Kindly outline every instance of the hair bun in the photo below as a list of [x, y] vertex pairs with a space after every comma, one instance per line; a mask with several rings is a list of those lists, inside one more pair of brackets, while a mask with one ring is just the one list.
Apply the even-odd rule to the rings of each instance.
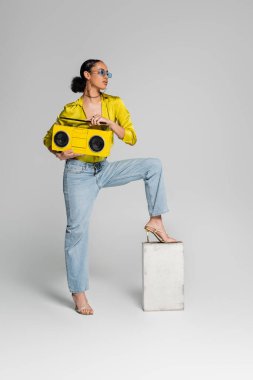
[[85, 78], [84, 80], [81, 76], [77, 76], [72, 79], [71, 86], [70, 86], [72, 91], [76, 93], [79, 92], [83, 92], [85, 87], [85, 81], [86, 83]]

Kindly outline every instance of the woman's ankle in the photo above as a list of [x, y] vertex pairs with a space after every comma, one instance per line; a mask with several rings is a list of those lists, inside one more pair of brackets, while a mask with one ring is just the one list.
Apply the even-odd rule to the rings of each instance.
[[150, 219], [148, 223], [154, 223], [158, 225], [161, 225], [162, 224], [162, 220], [161, 215], [157, 216], [150, 216]]

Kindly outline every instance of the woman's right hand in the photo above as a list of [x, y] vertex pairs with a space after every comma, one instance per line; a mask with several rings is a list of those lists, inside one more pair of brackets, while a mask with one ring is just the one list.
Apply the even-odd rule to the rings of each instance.
[[77, 157], [78, 156], [82, 156], [83, 154], [74, 153], [72, 149], [67, 150], [62, 152], [58, 152], [51, 149], [51, 147], [47, 148], [54, 154], [55, 154], [55, 156], [61, 160], [65, 160]]
[[82, 156], [84, 154], [80, 154], [74, 153], [72, 149], [69, 150], [55, 153], [56, 157], [57, 157], [61, 160], [66, 160], [72, 158], [74, 158], [78, 156]]

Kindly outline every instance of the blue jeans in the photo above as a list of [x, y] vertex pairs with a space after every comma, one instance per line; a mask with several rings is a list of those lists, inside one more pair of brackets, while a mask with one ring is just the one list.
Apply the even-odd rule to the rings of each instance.
[[65, 235], [65, 260], [69, 290], [73, 293], [82, 292], [89, 289], [88, 256], [88, 235], [89, 221], [94, 203], [100, 189], [106, 187], [110, 187], [123, 185], [133, 181], [143, 179], [145, 184], [145, 190], [149, 214], [151, 216], [156, 216], [169, 211], [167, 204], [166, 191], [164, 181], [162, 164], [160, 158], [139, 158], [127, 159], [111, 162], [106, 158], [104, 161], [93, 163], [82, 162], [75, 159], [68, 159], [65, 163], [63, 178], [63, 190], [65, 202], [67, 219], [67, 223]]

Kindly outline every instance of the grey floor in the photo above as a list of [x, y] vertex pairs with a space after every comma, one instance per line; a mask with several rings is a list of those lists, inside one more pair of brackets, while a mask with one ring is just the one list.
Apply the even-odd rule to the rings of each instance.
[[[87, 296], [95, 312], [93, 316], [82, 316], [74, 311], [72, 299], [66, 285], [64, 261], [60, 253], [53, 256], [50, 248], [44, 255], [28, 248], [28, 243], [22, 247], [25, 253], [19, 254], [18, 246], [1, 264], [1, 279], [3, 283], [1, 287], [1, 363], [1, 379], [70, 379], [76, 376], [80, 378], [113, 379], [170, 379], [224, 379], [231, 378], [252, 379], [252, 309], [249, 304], [250, 290], [246, 285], [250, 279], [245, 272], [245, 281], [238, 284], [227, 275], [227, 282], [222, 284], [220, 277], [209, 272], [206, 278], [204, 272], [188, 270], [189, 262], [195, 260], [185, 255], [185, 310], [181, 311], [145, 312], [142, 309], [141, 250], [126, 255], [124, 248], [121, 253], [114, 249], [100, 264], [94, 252], [90, 262], [90, 283], [91, 289], [87, 291]], [[249, 290], [242, 294], [242, 288]], [[213, 278], [212, 287], [209, 279]], [[92, 243], [91, 251], [95, 250]]]

